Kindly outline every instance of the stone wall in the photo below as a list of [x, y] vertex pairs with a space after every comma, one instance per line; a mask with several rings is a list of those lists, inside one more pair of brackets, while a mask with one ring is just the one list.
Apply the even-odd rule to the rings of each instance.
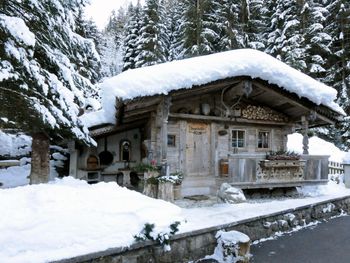
[[176, 235], [171, 238], [171, 251], [167, 252], [163, 251], [162, 247], [152, 242], [137, 243], [128, 248], [115, 248], [100, 252], [55, 262], [60, 263], [86, 262], [95, 263], [143, 263], [147, 262], [152, 263], [180, 263], [198, 259], [213, 253], [216, 243], [215, 235], [217, 231], [222, 229], [227, 231], [236, 230], [244, 233], [249, 236], [252, 241], [268, 237], [277, 232], [286, 232], [291, 230], [297, 226], [302, 226], [314, 221], [328, 219], [344, 212], [349, 214], [350, 210], [350, 196], [329, 200], [276, 213], [258, 217], [200, 230]]

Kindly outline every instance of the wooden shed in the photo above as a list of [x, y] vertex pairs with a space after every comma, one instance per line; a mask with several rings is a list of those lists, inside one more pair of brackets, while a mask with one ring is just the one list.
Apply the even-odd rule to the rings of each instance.
[[[318, 102], [311, 97], [287, 87], [282, 86], [279, 81], [280, 77], [264, 77], [264, 72], [268, 66], [270, 76], [275, 71], [279, 74], [278, 68], [283, 64], [282, 71], [286, 65], [258, 51], [243, 50], [239, 57], [246, 55], [248, 60], [253, 56], [257, 61], [254, 69], [261, 67], [260, 75], [247, 74], [252, 71], [228, 73], [221, 78], [210, 79], [198, 84], [187, 85], [183, 87], [174, 85], [164, 91], [133, 96], [115, 97], [114, 123], [97, 123], [90, 125], [91, 133], [98, 143], [97, 148], [82, 148], [72, 147], [71, 174], [77, 177], [89, 178], [89, 173], [93, 173], [93, 180], [118, 181], [118, 173], [127, 176], [119, 182], [127, 184], [133, 179], [133, 167], [142, 162], [147, 163], [154, 162], [163, 167], [163, 173], [181, 172], [185, 176], [181, 186], [182, 196], [215, 193], [223, 181], [244, 189], [251, 188], [264, 188], [289, 187], [327, 182], [328, 173], [328, 156], [313, 156], [308, 154], [308, 128], [333, 124], [342, 118], [343, 112], [336, 103]], [[165, 64], [128, 72], [121, 76], [121, 84], [125, 84], [125, 79], [135, 76], [131, 83], [137, 81], [138, 72], [148, 74], [151, 80], [155, 70], [166, 77], [171, 73], [182, 79], [181, 71], [186, 70], [186, 65], [196, 63], [201, 64], [201, 60], [187, 59], [174, 66]], [[287, 135], [298, 130], [303, 133], [304, 154], [299, 159], [266, 160], [266, 155], [270, 152], [286, 152]], [[90, 172], [84, 164], [90, 156], [102, 157], [100, 168]], [[305, 77], [304, 86], [319, 83], [300, 73], [285, 73], [286, 82], [288, 87], [288, 77]], [[218, 55], [213, 55], [219, 61], [238, 51], [232, 51]], [[225, 69], [208, 62], [208, 72]], [[109, 162], [104, 162], [103, 153], [110, 153]], [[259, 63], [259, 57], [263, 61], [266, 65]], [[313, 93], [315, 89], [311, 89], [307, 92]], [[93, 119], [98, 119], [99, 112]], [[318, 88], [327, 87], [320, 84]], [[146, 86], [153, 84], [144, 82]], [[114, 85], [119, 85], [117, 79]], [[155, 81], [160, 80], [158, 75]]]

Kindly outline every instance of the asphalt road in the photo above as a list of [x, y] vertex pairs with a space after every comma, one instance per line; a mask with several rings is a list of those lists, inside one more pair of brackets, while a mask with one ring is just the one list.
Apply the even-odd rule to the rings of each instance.
[[350, 263], [350, 216], [345, 216], [343, 217], [339, 217], [312, 227], [303, 229], [299, 231], [279, 237], [275, 240], [266, 241], [256, 245], [251, 245], [251, 253], [253, 256], [251, 262], [256, 263]]

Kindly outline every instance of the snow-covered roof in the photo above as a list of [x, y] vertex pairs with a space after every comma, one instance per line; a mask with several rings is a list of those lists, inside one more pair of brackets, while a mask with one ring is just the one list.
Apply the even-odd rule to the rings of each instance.
[[118, 75], [104, 80], [100, 85], [102, 92], [102, 110], [88, 116], [82, 118], [89, 127], [104, 123], [114, 123], [115, 109], [115, 98], [132, 99], [141, 96], [150, 96], [160, 94], [167, 94], [172, 91], [186, 88], [190, 89], [194, 86], [206, 84], [217, 80], [240, 76], [247, 76], [264, 80], [271, 84], [274, 84], [285, 90], [296, 94], [300, 97], [306, 98], [318, 105], [323, 105], [345, 116], [343, 109], [335, 102], [337, 94], [336, 90], [312, 78], [265, 53], [251, 49], [239, 49], [230, 51], [165, 63], [147, 67], [129, 70]]

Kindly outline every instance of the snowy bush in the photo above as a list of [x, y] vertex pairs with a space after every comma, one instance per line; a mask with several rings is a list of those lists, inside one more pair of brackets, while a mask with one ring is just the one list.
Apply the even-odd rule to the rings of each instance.
[[155, 233], [154, 228], [155, 228], [155, 224], [145, 223], [144, 227], [140, 233], [134, 236], [135, 241], [145, 241], [149, 240], [158, 242], [162, 247], [163, 247], [164, 251], [169, 251], [171, 250], [170, 243], [169, 241], [171, 236], [175, 235], [179, 230], [178, 227], [180, 224], [179, 220], [174, 222], [169, 226], [170, 230], [169, 232], [163, 232]]

